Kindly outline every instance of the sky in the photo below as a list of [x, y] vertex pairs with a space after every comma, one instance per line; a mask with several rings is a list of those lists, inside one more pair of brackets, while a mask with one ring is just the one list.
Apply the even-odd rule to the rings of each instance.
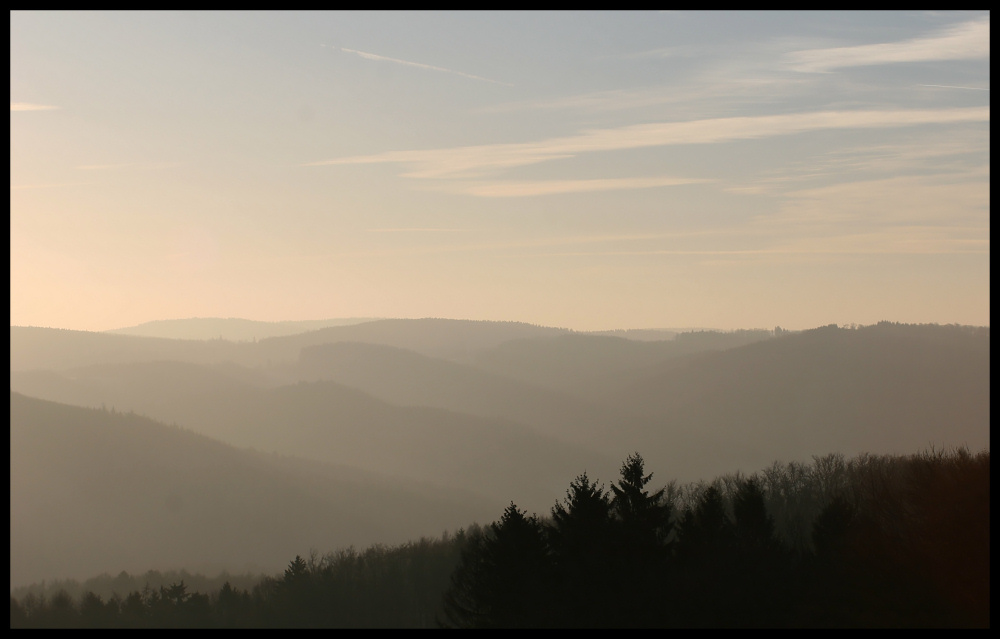
[[98, 331], [163, 319], [222, 316], [271, 321], [361, 317], [429, 317], [516, 321], [581, 330], [684, 327], [805, 329], [823, 325], [879, 322], [989, 324], [990, 15], [979, 12], [10, 12], [11, 324]]

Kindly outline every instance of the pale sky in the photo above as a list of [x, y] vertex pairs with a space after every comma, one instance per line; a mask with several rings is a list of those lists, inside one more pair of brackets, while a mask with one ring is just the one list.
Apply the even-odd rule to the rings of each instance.
[[580, 330], [683, 327], [803, 329], [833, 323], [989, 323], [990, 16], [985, 12], [608, 12], [78, 13], [13, 11], [11, 15], [11, 324], [103, 331], [159, 319], [226, 316], [269, 321], [361, 317], [435, 317], [521, 321]]

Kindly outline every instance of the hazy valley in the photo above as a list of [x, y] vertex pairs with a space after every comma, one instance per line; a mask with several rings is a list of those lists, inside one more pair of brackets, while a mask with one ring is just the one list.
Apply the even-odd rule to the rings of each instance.
[[736, 471], [752, 474], [775, 462], [804, 461], [829, 453], [911, 453], [933, 448], [989, 449], [989, 328], [884, 324], [852, 328], [827, 327], [794, 333], [781, 331], [687, 332], [664, 340], [632, 339], [514, 323], [425, 320], [375, 320], [253, 340], [201, 340], [11, 327], [11, 585], [109, 572], [180, 568], [278, 571], [296, 554], [381, 543], [390, 544], [494, 520], [510, 500], [531, 512], [546, 513], [582, 470], [598, 480], [612, 480], [626, 455], [640, 450], [658, 482], [693, 482]]

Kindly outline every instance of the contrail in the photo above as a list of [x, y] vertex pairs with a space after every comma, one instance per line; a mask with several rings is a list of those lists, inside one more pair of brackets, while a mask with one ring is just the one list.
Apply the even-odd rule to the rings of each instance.
[[503, 82], [454, 70], [421, 63], [412, 62], [360, 51], [341, 47], [338, 47], [341, 51], [354, 54], [366, 59], [377, 61], [385, 61], [418, 68], [449, 73], [477, 80], [508, 86], [513, 86], [513, 84]]

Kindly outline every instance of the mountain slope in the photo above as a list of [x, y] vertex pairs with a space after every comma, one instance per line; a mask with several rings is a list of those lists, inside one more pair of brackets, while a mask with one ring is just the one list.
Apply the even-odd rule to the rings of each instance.
[[593, 399], [606, 395], [609, 387], [616, 387], [622, 377], [674, 358], [701, 352], [720, 351], [771, 338], [771, 331], [742, 331], [726, 332], [704, 331], [680, 334], [671, 339], [639, 341], [627, 339], [623, 336], [573, 333], [524, 339], [510, 340], [491, 348], [481, 350], [474, 355], [472, 361], [477, 367], [529, 383], [562, 390]]
[[631, 430], [621, 433], [648, 451], [651, 462], [679, 477], [704, 477], [738, 468], [752, 472], [775, 460], [807, 460], [814, 454], [911, 453], [928, 448], [966, 445], [974, 450], [989, 448], [989, 329], [942, 326], [912, 326], [883, 324], [854, 330], [824, 327], [717, 353], [703, 354], [661, 364], [616, 393], [615, 401], [641, 411], [659, 427], [649, 431]]
[[[460, 484], [544, 513], [574, 476], [585, 469], [597, 479], [612, 479], [622, 458], [639, 450], [662, 480], [692, 481], [739, 469], [751, 473], [777, 461], [802, 460], [829, 453], [912, 453], [932, 446], [989, 448], [989, 328], [881, 324], [852, 330], [829, 327], [755, 341], [744, 346], [706, 352], [707, 344], [720, 345], [716, 333], [677, 338], [682, 350], [668, 342], [629, 342], [615, 338], [557, 334], [502, 342], [512, 336], [533, 334], [537, 326], [430, 320], [416, 321], [400, 334], [377, 322], [336, 328], [279, 340], [287, 362], [257, 369], [159, 362], [28, 373], [12, 371], [12, 390], [49, 391], [48, 397], [132, 409], [235, 444], [366, 467], [444, 486]], [[488, 355], [511, 349], [514, 379], [388, 345], [349, 343], [348, 336], [411, 343], [414, 336], [433, 336], [426, 350], [461, 352], [463, 331], [479, 331], [475, 341]], [[541, 389], [522, 380], [532, 376], [566, 377], [568, 387], [587, 388], [585, 401]], [[274, 387], [281, 375], [288, 379], [328, 380]], [[102, 356], [110, 361], [122, 353], [112, 348]], [[455, 348], [448, 348], [449, 328], [456, 334]]]
[[380, 474], [238, 449], [194, 433], [133, 415], [67, 406], [11, 393], [11, 585], [56, 578], [83, 578], [106, 571], [184, 568], [191, 570], [278, 570], [297, 554], [378, 543], [398, 543], [494, 518], [503, 503], [472, 495], [455, 486], [429, 488], [414, 482], [390, 480]]
[[293, 376], [306, 380], [329, 380], [358, 389], [389, 402], [400, 405], [434, 407], [494, 419], [513, 421], [530, 426], [540, 434], [585, 445], [604, 440], [607, 431], [628, 417], [588, 399], [443, 359], [434, 358], [394, 347], [366, 343], [340, 342], [304, 348], [297, 366], [292, 367]]
[[[173, 423], [230, 444], [354, 466], [442, 485], [461, 485], [494, 498], [523, 500], [525, 507], [547, 509], [581, 467], [616, 470], [612, 458], [577, 443], [561, 440], [509, 419], [468, 414], [431, 406], [403, 406], [383, 401], [363, 392], [328, 380], [275, 387], [246, 380], [254, 372], [234, 367], [223, 368], [168, 361], [86, 367], [62, 373], [28, 371], [11, 374], [12, 389], [46, 399], [136, 412], [167, 423]], [[573, 401], [565, 403], [566, 411], [575, 410]], [[507, 398], [516, 406], [522, 395]]]
[[10, 326], [10, 370], [61, 370], [98, 364], [142, 362], [168, 359], [198, 363], [239, 362], [247, 359], [253, 344], [241, 344], [218, 340], [182, 340], [47, 328]]
[[387, 319], [346, 326], [332, 327], [292, 336], [271, 338], [260, 343], [259, 357], [288, 361], [296, 359], [302, 348], [323, 344], [341, 342], [362, 342], [396, 347], [435, 357], [464, 361], [474, 353], [484, 349], [492, 348], [511, 340], [551, 336], [570, 333], [567, 329], [546, 327], [517, 322], [499, 322], [424, 318], [420, 319]]
[[569, 330], [512, 322], [493, 322], [426, 318], [421, 319], [377, 320], [350, 325], [332, 326], [291, 335], [261, 339], [256, 342], [236, 342], [221, 340], [176, 339], [34, 327], [10, 326], [11, 370], [51, 369], [58, 370], [97, 364], [162, 360], [166, 359], [205, 364], [229, 362], [252, 367], [263, 367], [296, 361], [302, 348], [320, 344], [349, 341], [382, 344], [410, 350], [431, 356], [467, 359], [476, 351], [497, 346], [509, 340], [563, 334]]
[[376, 318], [349, 318], [318, 320], [271, 322], [249, 320], [237, 318], [189, 318], [183, 319], [150, 321], [134, 326], [105, 331], [106, 333], [161, 338], [203, 340], [222, 339], [232, 341], [253, 341], [270, 337], [296, 334], [328, 327], [367, 322]]

